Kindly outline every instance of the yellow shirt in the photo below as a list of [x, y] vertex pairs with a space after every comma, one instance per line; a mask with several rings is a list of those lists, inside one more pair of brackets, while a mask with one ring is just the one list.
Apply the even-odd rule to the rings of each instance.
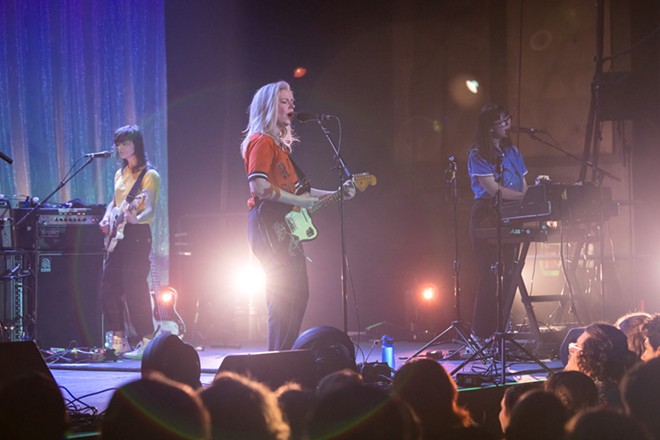
[[[114, 205], [117, 207], [123, 203], [140, 174], [143, 169], [143, 166], [134, 172], [128, 167], [117, 170], [114, 180]], [[151, 167], [145, 174], [141, 183], [141, 188], [137, 191], [136, 195], [145, 189], [149, 191], [151, 203], [155, 210], [157, 204], [160, 186], [160, 177], [156, 170]], [[143, 205], [136, 210], [138, 216], [144, 209]], [[154, 217], [152, 216], [148, 220], [140, 223], [150, 224]]]

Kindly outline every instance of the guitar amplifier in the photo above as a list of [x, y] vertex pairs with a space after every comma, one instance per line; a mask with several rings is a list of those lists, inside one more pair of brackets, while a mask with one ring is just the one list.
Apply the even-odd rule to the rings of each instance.
[[[16, 247], [21, 249], [40, 250], [81, 251], [102, 251], [104, 247], [104, 237], [98, 225], [105, 212], [104, 204], [87, 208], [42, 208], [34, 215], [16, 229]], [[30, 212], [30, 208], [17, 208], [14, 210], [15, 222], [17, 223]]]

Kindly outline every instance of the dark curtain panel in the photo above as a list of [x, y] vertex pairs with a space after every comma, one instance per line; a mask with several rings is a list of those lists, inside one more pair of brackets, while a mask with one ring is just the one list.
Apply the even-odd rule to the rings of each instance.
[[[0, 151], [14, 159], [12, 166], [0, 160], [0, 192], [15, 205], [29, 196], [43, 198], [50, 194], [68, 174], [83, 165], [83, 153], [112, 149], [112, 136], [115, 128], [128, 124], [138, 124], [144, 131], [146, 148], [149, 159], [161, 174], [162, 184], [154, 233], [155, 248], [160, 256], [168, 255], [168, 199], [166, 117], [166, 71], [164, 13], [164, 0], [1, 0], [0, 5]], [[78, 198], [88, 203], [107, 203], [112, 197], [112, 179], [118, 164], [114, 156], [110, 159], [96, 159], [49, 200], [54, 204]]]

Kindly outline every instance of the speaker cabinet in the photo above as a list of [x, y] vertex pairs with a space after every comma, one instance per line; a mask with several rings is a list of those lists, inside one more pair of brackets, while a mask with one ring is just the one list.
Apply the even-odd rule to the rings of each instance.
[[102, 315], [99, 290], [103, 261], [103, 253], [36, 253], [36, 338], [41, 348], [46, 349], [53, 347], [67, 348], [71, 346], [90, 347], [101, 347], [103, 342]]
[[313, 354], [311, 350], [300, 350], [280, 351], [229, 355], [224, 358], [217, 373], [224, 371], [233, 371], [250, 377], [274, 389], [288, 382], [298, 382], [303, 388], [315, 389], [317, 384]]

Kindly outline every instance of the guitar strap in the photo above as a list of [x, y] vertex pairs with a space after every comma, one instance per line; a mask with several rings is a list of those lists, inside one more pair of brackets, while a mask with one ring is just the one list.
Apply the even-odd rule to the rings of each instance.
[[137, 193], [141, 187], [141, 185], [143, 178], [146, 173], [151, 167], [148, 164], [142, 171], [136, 180], [136, 181], [129, 192], [129, 193], [126, 198], [127, 202], [129, 203], [133, 202], [134, 199]]
[[311, 184], [302, 170], [290, 155], [289, 158], [293, 166], [297, 176], [298, 180], [296, 191], [297, 195], [307, 192], [311, 191]]

